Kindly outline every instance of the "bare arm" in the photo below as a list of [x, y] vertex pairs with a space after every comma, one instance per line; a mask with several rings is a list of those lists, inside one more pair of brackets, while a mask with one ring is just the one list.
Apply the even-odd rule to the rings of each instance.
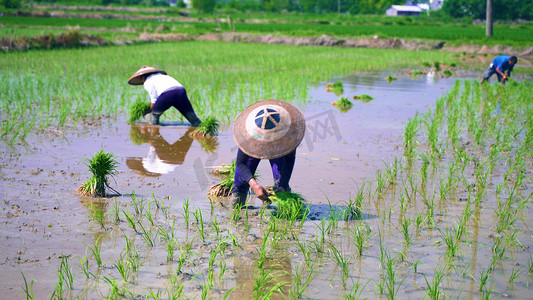
[[252, 190], [253, 190], [257, 197], [264, 201], [268, 200], [268, 192], [253, 178], [248, 182]]

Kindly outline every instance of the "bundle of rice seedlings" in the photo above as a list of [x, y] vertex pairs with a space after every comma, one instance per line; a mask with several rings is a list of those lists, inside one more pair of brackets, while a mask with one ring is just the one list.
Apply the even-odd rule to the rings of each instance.
[[[219, 168], [217, 172], [224, 175], [226, 179], [210, 188], [207, 193], [207, 194], [210, 199], [214, 198], [223, 197], [230, 197], [234, 184], [235, 169], [236, 163], [234, 160], [230, 165], [223, 165], [223, 167]], [[214, 169], [212, 173], [216, 174]]]
[[109, 186], [108, 181], [108, 177], [113, 177], [117, 172], [118, 163], [116, 160], [116, 156], [110, 153], [107, 153], [101, 150], [94, 155], [92, 159], [85, 159], [85, 162], [93, 176], [85, 182], [78, 188], [78, 192], [86, 196], [101, 197], [105, 197], [105, 188]]
[[354, 101], [355, 100], [358, 100], [362, 102], [367, 103], [373, 100], [374, 98], [372, 96], [365, 94], [361, 94], [363, 95], [357, 95], [352, 97]]
[[392, 83], [390, 82], [397, 80], [397, 78], [390, 75], [389, 75], [384, 79], [387, 80], [388, 83]]
[[426, 72], [418, 70], [413, 70], [409, 72], [409, 75], [414, 76], [418, 76], [427, 74], [426, 73]]
[[234, 161], [230, 164], [223, 164], [219, 167], [216, 168], [211, 171], [212, 174], [216, 175], [225, 176], [225, 177], [230, 175], [233, 171], [233, 175], [235, 171], [235, 166], [236, 162]]
[[219, 122], [218, 121], [215, 117], [211, 116], [209, 116], [201, 122], [201, 123], [191, 134], [191, 136], [196, 137], [214, 136], [218, 135]]
[[137, 99], [129, 108], [129, 113], [130, 117], [128, 121], [129, 123], [133, 123], [135, 122], [142, 117], [143, 117], [151, 111], [150, 107], [150, 103], [147, 102], [140, 99]]
[[326, 84], [326, 91], [328, 92], [332, 92], [338, 95], [342, 94], [344, 92], [343, 87], [343, 83], [340, 81], [336, 81], [335, 83], [331, 84]]
[[276, 205], [276, 209], [273, 213], [274, 216], [281, 219], [292, 220], [301, 219], [307, 212], [307, 205], [305, 204], [305, 200], [300, 194], [286, 191], [282, 192], [272, 192], [268, 198]]
[[346, 112], [350, 109], [351, 109], [353, 104], [352, 103], [348, 98], [344, 97], [341, 98], [334, 102], [332, 102], [332, 105], [336, 107], [342, 112]]
[[441, 73], [445, 76], [448, 77], [453, 75], [452, 71], [448, 70], [445, 70]]

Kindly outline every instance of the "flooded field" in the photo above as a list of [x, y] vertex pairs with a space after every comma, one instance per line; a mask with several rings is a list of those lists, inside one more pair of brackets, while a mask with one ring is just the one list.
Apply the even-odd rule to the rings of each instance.
[[[531, 117], [519, 124], [524, 130], [509, 129], [513, 141], [483, 140], [482, 124], [467, 123], [478, 110], [485, 120], [498, 120], [511, 105], [504, 99], [491, 100], [492, 91], [484, 91], [481, 111], [467, 100], [481, 95], [475, 82], [462, 85], [453, 78], [402, 78], [388, 83], [385, 74], [336, 78], [310, 88], [308, 100], [298, 104], [306, 118], [307, 134], [298, 150], [290, 187], [308, 200], [309, 212], [306, 220], [286, 221], [271, 217], [270, 208], [261, 208], [259, 200], [249, 196], [248, 206], [239, 212], [227, 207], [223, 199], [213, 202], [206, 197], [207, 190], [222, 179], [210, 174], [211, 169], [234, 160], [237, 149], [232, 137], [231, 124], [223, 128], [217, 138], [195, 139], [189, 136], [191, 129], [186, 125], [168, 122], [162, 126], [127, 124], [124, 118], [85, 122], [63, 130], [46, 129], [13, 146], [1, 144], [0, 219], [0, 291], [6, 299], [23, 298], [33, 293], [36, 298], [186, 298], [194, 299], [303, 298], [307, 299], [402, 298], [503, 298], [528, 299], [532, 283], [531, 179], [532, 163], [530, 145]], [[109, 184], [121, 194], [95, 199], [79, 195], [75, 189], [90, 176], [81, 158], [89, 158], [101, 149], [117, 155], [119, 173]], [[455, 129], [449, 123], [433, 142], [431, 132], [433, 123], [446, 106], [448, 119], [458, 108], [452, 102], [462, 103], [458, 123], [465, 122], [465, 130], [450, 138]], [[353, 100], [353, 107], [344, 113], [330, 104], [339, 99], [363, 94], [374, 97], [368, 102]], [[258, 171], [260, 184], [272, 185], [269, 163], [261, 162]], [[326, 92], [326, 83], [343, 81], [343, 93]], [[415, 140], [407, 141], [409, 123], [419, 120]], [[532, 111], [532, 101], [525, 100], [524, 115]], [[520, 120], [523, 115], [515, 114], [502, 120]], [[504, 137], [507, 131], [489, 127]], [[501, 144], [501, 152], [490, 150]], [[530, 97], [524, 92], [517, 97]], [[505, 122], [496, 126], [507, 128]]]

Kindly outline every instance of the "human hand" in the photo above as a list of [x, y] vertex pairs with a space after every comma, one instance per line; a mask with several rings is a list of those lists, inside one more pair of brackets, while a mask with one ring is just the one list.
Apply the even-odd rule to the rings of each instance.
[[251, 181], [250, 186], [252, 190], [253, 190], [257, 197], [263, 201], [267, 201], [269, 200], [268, 195], [269, 195], [265, 188], [260, 185], [254, 180], [249, 180]]

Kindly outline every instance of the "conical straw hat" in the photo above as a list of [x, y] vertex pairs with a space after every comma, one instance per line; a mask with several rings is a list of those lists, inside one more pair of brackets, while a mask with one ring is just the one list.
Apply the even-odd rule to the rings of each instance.
[[142, 75], [150, 74], [155, 73], [161, 73], [166, 75], [167, 74], [165, 71], [161, 70], [148, 66], [143, 66], [137, 71], [129, 78], [128, 83], [131, 85], [139, 85], [143, 84], [140, 77]]
[[297, 107], [285, 101], [272, 99], [267, 99], [254, 103], [242, 111], [236, 118], [233, 128], [233, 133], [234, 139], [240, 149], [249, 156], [262, 159], [271, 159], [281, 157], [293, 151], [301, 142], [305, 133], [305, 121], [302, 113]]

